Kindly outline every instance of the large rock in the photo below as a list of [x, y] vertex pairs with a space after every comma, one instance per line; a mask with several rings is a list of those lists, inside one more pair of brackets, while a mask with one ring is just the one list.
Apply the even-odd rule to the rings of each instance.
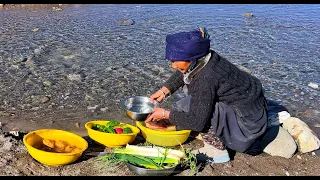
[[268, 118], [268, 127], [276, 126], [280, 125], [287, 119], [291, 117], [291, 115], [286, 111], [281, 111], [276, 113], [275, 113], [271, 116]]
[[313, 151], [319, 149], [320, 145], [320, 141], [316, 134], [311, 130], [307, 124], [298, 118], [292, 117], [288, 119], [286, 119], [283, 123], [283, 128], [289, 132], [294, 139], [298, 146], [298, 148], [299, 152], [304, 153]]
[[286, 158], [291, 158], [297, 150], [297, 146], [292, 136], [284, 129], [280, 126], [272, 126], [267, 132], [263, 138], [261, 143], [263, 147], [265, 147], [263, 151], [264, 152], [272, 156], [278, 156]]
[[120, 19], [120, 21], [119, 19], [117, 23], [120, 25], [131, 25], [135, 24], [135, 21], [131, 19]]

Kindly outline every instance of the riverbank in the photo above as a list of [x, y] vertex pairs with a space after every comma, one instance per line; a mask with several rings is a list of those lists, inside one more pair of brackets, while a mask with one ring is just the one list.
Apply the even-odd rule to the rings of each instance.
[[[0, 121], [2, 125], [0, 136], [0, 157], [1, 161], [0, 166], [0, 175], [39, 176], [37, 175], [74, 176], [132, 176], [134, 175], [125, 165], [117, 167], [117, 169], [101, 169], [101, 163], [97, 161], [95, 157], [88, 157], [84, 155], [76, 162], [72, 164], [59, 167], [52, 167], [41, 164], [34, 160], [27, 152], [22, 140], [23, 135], [32, 130], [47, 128], [61, 129], [73, 132], [85, 138], [89, 142], [89, 147], [86, 152], [94, 150], [104, 150], [104, 147], [95, 144], [88, 136], [83, 124], [89, 120], [98, 119], [116, 119], [128, 123], [133, 123], [125, 114], [123, 111], [111, 112], [104, 115], [91, 113], [84, 111], [76, 110], [72, 111], [57, 111], [51, 114], [43, 114], [25, 113], [15, 117], [11, 116], [6, 118], [0, 117]], [[291, 158], [286, 158], [268, 155], [264, 153], [257, 156], [252, 156], [240, 153], [231, 156], [231, 161], [227, 163], [210, 165], [208, 164], [197, 164], [198, 171], [197, 176], [319, 176], [320, 160], [320, 152], [316, 151], [302, 154], [298, 152]], [[190, 138], [183, 146], [192, 150], [202, 147], [203, 143], [199, 140]], [[184, 170], [178, 170], [172, 176], [191, 176], [189, 168]], [[145, 141], [140, 133], [132, 144], [144, 143]], [[13, 130], [19, 132], [17, 137], [8, 133]]]
[[[52, 167], [40, 164], [36, 161], [27, 153], [26, 149], [23, 145], [21, 138], [17, 138], [12, 136], [7, 133], [0, 133], [0, 156], [1, 160], [0, 167], [0, 175], [5, 176], [135, 176], [125, 165], [112, 169], [108, 169], [108, 170], [100, 168], [102, 164], [93, 157], [82, 156], [79, 160], [72, 164], [59, 167]], [[196, 176], [319, 176], [320, 174], [318, 170], [320, 166], [318, 162], [320, 161], [320, 156], [311, 153], [297, 154], [290, 159], [262, 154], [258, 156], [250, 156], [245, 154], [237, 153], [230, 162], [221, 164], [215, 164], [211, 166], [208, 164], [198, 164], [197, 168], [198, 170]], [[183, 145], [186, 148], [194, 148], [201, 147], [199, 140], [194, 140]], [[90, 143], [87, 152], [98, 149], [103, 150], [103, 148], [96, 145], [86, 136], [83, 137]], [[188, 176], [192, 175], [189, 169], [179, 170], [172, 176]], [[75, 124], [64, 123], [64, 127], [72, 126]], [[80, 134], [85, 134], [85, 132], [76, 131]], [[136, 137], [141, 140], [141, 136]]]

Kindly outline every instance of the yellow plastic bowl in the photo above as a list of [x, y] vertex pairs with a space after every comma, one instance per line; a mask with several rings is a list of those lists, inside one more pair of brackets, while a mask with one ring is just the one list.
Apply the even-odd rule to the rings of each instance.
[[[41, 163], [46, 165], [53, 166], [60, 166], [72, 163], [81, 157], [82, 153], [89, 147], [87, 141], [80, 136], [73, 133], [61, 130], [53, 129], [41, 129], [34, 131], [30, 132], [23, 137], [23, 142], [27, 149], [29, 154], [36, 160]], [[62, 140], [66, 142], [70, 145], [73, 145], [82, 150], [80, 152], [62, 153], [48, 152], [43, 150], [37, 149], [41, 147], [43, 139]]]
[[154, 130], [146, 127], [144, 122], [142, 121], [136, 121], [136, 124], [139, 129], [140, 129], [143, 136], [146, 140], [146, 141], [151, 143], [155, 145], [162, 146], [166, 147], [175, 146], [182, 144], [187, 140], [192, 130], [167, 131]]
[[94, 121], [90, 121], [85, 124], [85, 128], [87, 129], [88, 136], [97, 143], [103, 145], [107, 147], [113, 148], [118, 147], [122, 147], [133, 142], [140, 131], [140, 129], [136, 127], [129, 124], [124, 123], [120, 122], [120, 124], [126, 124], [127, 127], [132, 128], [130, 129], [134, 132], [133, 133], [123, 134], [114, 134], [110, 133], [102, 132], [92, 129], [92, 128], [94, 124], [105, 125], [110, 121], [107, 120], [92, 120]]

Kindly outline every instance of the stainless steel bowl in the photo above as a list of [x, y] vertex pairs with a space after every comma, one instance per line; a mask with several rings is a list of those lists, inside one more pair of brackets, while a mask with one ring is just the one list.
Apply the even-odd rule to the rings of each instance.
[[151, 102], [149, 97], [141, 96], [131, 96], [133, 97], [129, 97], [122, 100], [122, 107], [125, 111], [128, 117], [134, 120], [139, 121], [144, 121], [148, 116], [148, 115], [153, 113], [153, 108], [156, 107], [160, 107], [160, 104], [156, 101], [154, 101], [154, 103]]
[[126, 164], [130, 171], [136, 174], [136, 175], [145, 176], [168, 176], [174, 172], [176, 168], [176, 166], [170, 167], [171, 168], [161, 169], [150, 169], [139, 167], [129, 163], [126, 163]]

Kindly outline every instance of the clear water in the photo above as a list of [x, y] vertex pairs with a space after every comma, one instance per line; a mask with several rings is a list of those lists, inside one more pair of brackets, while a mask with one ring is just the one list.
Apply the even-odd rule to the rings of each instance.
[[[30, 104], [29, 96], [49, 95], [56, 100], [55, 105], [64, 105], [81, 106], [98, 104], [103, 107], [118, 103], [124, 96], [139, 95], [151, 95], [169, 75], [171, 70], [165, 58], [165, 36], [169, 33], [187, 31], [201, 27], [206, 27], [211, 35], [211, 47], [237, 65], [245, 67], [261, 80], [266, 90], [266, 96], [294, 109], [313, 109], [319, 112], [320, 91], [310, 87], [309, 83], [320, 84], [320, 4], [273, 4], [269, 5], [261, 4], [152, 4], [92, 4], [64, 6], [62, 11], [56, 12], [49, 8], [26, 8], [4, 9], [0, 10], [0, 88], [2, 108], [12, 107], [18, 109], [23, 105]], [[32, 66], [25, 67], [20, 64], [23, 57], [33, 57]], [[131, 19], [135, 21], [135, 25], [127, 26], [122, 26], [117, 23], [121, 19]], [[43, 88], [42, 81], [50, 81], [53, 85], [49, 88]], [[79, 81], [67, 79], [70, 74], [79, 75]], [[87, 95], [95, 100], [83, 103]], [[255, 17], [245, 17], [244, 13], [252, 13]], [[36, 28], [40, 29], [36, 32], [32, 32]]]

